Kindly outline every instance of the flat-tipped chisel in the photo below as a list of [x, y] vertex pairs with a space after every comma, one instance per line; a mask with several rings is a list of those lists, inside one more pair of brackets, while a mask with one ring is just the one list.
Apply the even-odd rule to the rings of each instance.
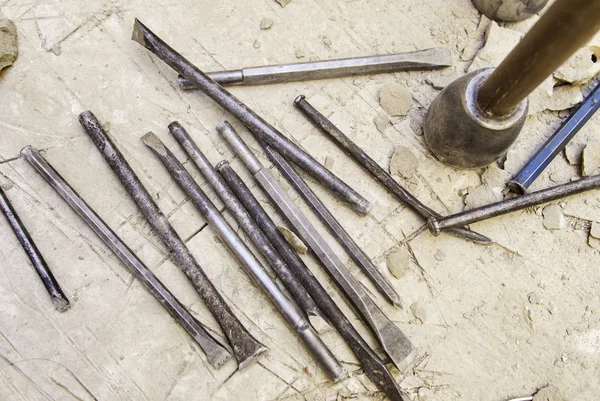
[[175, 263], [186, 275], [221, 327], [231, 346], [237, 361], [239, 370], [243, 370], [259, 358], [268, 349], [251, 335], [238, 319], [192, 255], [183, 241], [171, 225], [131, 167], [94, 115], [89, 110], [80, 114], [79, 121], [92, 141], [134, 201], [160, 239], [170, 251]]
[[232, 355], [213, 337], [209, 334], [198, 320], [193, 317], [190, 313], [136, 255], [98, 215], [72, 188], [58, 172], [32, 147], [28, 146], [21, 150], [21, 154], [24, 158], [48, 183], [121, 261], [129, 270], [161, 304], [181, 326], [198, 344], [205, 353], [212, 366], [219, 369]]
[[218, 125], [217, 130], [224, 138], [239, 157], [261, 187], [286, 218], [299, 236], [308, 246], [349, 300], [372, 331], [385, 351], [399, 370], [404, 371], [413, 363], [417, 355], [417, 351], [406, 335], [390, 320], [368, 295], [362, 285], [351, 275], [349, 271], [310, 222], [293, 202], [269, 171], [263, 167], [261, 163], [230, 125], [226, 122]]

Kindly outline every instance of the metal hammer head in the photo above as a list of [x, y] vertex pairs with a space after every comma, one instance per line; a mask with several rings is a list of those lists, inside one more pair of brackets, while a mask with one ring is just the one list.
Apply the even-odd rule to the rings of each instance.
[[498, 21], [507, 21], [512, 22], [521, 21], [529, 18], [541, 11], [545, 7], [549, 0], [472, 0], [475, 7], [489, 18]]
[[460, 168], [474, 168], [481, 167], [491, 164], [505, 154], [520, 132], [525, 122], [527, 115], [528, 102], [525, 100], [509, 114], [504, 116], [490, 115], [484, 112], [479, 106], [477, 100], [478, 91], [493, 69], [485, 69], [470, 73], [458, 79], [445, 88], [432, 102], [426, 115], [423, 127], [425, 139], [430, 149], [441, 162]]

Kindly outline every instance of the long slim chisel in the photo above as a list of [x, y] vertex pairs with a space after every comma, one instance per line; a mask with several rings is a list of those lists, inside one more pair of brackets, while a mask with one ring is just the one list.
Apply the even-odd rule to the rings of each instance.
[[152, 52], [177, 72], [181, 74], [214, 101], [238, 119], [255, 135], [266, 141], [282, 153], [309, 174], [315, 177], [323, 185], [333, 192], [339, 199], [347, 204], [361, 215], [366, 215], [373, 205], [339, 178], [333, 174], [308, 154], [225, 89], [209, 77], [158, 37], [138, 20], [136, 18], [133, 31], [132, 39]]
[[[399, 200], [421, 216], [426, 219], [432, 216], [440, 216], [437, 213], [423, 204], [418, 199], [399, 184], [380, 166], [357, 145], [352, 141], [327, 118], [306, 101], [305, 97], [301, 95], [294, 100], [294, 105], [298, 108], [315, 124], [325, 133], [347, 154], [352, 158], [368, 172]], [[482, 244], [492, 244], [491, 239], [478, 233], [472, 231], [465, 228], [458, 227], [448, 231], [454, 235], [460, 237]]]
[[221, 327], [231, 346], [237, 361], [239, 370], [243, 370], [259, 358], [258, 357], [269, 350], [251, 335], [234, 314], [223, 298], [197, 262], [183, 241], [171, 225], [131, 167], [94, 115], [89, 110], [80, 114], [79, 121], [92, 141], [134, 201], [161, 240], [170, 251], [175, 263], [186, 275]]
[[70, 308], [70, 303], [34, 242], [29, 233], [21, 221], [1, 187], [0, 190], [0, 208], [5, 216], [21, 245], [28, 256], [38, 275], [42, 281], [47, 291], [56, 310], [60, 312], [63, 312]]
[[[432, 48], [417, 51], [391, 54], [305, 62], [251, 67], [235, 70], [208, 72], [207, 75], [222, 85], [230, 85], [234, 84], [245, 85], [270, 84], [304, 80], [324, 79], [365, 74], [385, 73], [410, 70], [437, 69], [452, 66], [452, 56], [448, 48]], [[192, 90], [197, 88], [185, 78], [179, 74], [178, 85], [183, 90]]]
[[355, 263], [356, 263], [384, 297], [395, 307], [402, 308], [402, 302], [399, 296], [391, 284], [375, 266], [370, 259], [342, 226], [325, 205], [303, 179], [285, 159], [280, 153], [263, 141], [259, 141], [265, 152], [270, 160], [274, 164], [301, 196], [346, 251]]
[[182, 125], [177, 122], [172, 122], [169, 126], [169, 131], [186, 151], [190, 157], [239, 224], [242, 229], [269, 263], [299, 306], [303, 309], [312, 325], [319, 330], [327, 327], [327, 323], [318, 307], [296, 276], [277, 252], [273, 246], [260, 230], [254, 227], [251, 217], [227, 187], [208, 160], [191, 138]]
[[384, 350], [390, 357], [393, 363], [402, 371], [406, 370], [416, 359], [417, 351], [406, 335], [390, 320], [368, 295], [362, 285], [352, 276], [347, 268], [328, 245], [318, 232], [294, 203], [272, 175], [260, 162], [244, 142], [229, 124], [225, 122], [218, 125], [217, 130], [224, 138], [240, 158], [257, 182], [287, 219], [300, 237], [308, 246], [349, 300], [375, 335]]
[[313, 355], [321, 364], [331, 379], [336, 382], [344, 378], [348, 374], [317, 334], [298, 306], [287, 297], [244, 243], [223, 217], [192, 177], [170, 151], [154, 133], [150, 132], [142, 137], [142, 141], [159, 159], [179, 186], [192, 202], [195, 207], [236, 257], [244, 266], [249, 274], [259, 283], [291, 327], [304, 342]]
[[226, 161], [222, 161], [215, 167], [239, 200], [253, 217], [257, 224], [277, 249], [280, 254], [291, 267], [302, 281], [305, 287], [322, 310], [327, 316], [343, 338], [359, 361], [365, 373], [391, 401], [401, 401], [405, 400], [396, 381], [382, 360], [368, 345], [335, 303], [331, 297], [279, 231], [274, 223], [246, 185]]
[[160, 303], [182, 327], [198, 344], [205, 353], [212, 366], [219, 369], [232, 355], [215, 338], [210, 335], [198, 320], [193, 317], [190, 313], [136, 255], [98, 215], [73, 189], [57, 171], [44, 159], [42, 155], [30, 146], [27, 146], [20, 151], [23, 157], [63, 199], [121, 261], [129, 270]]

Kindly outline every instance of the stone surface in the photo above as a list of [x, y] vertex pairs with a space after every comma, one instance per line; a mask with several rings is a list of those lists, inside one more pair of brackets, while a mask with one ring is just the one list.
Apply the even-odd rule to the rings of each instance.
[[17, 40], [17, 32], [16, 27], [13, 22], [8, 19], [0, 11], [0, 71], [5, 68], [13, 64], [18, 55]]
[[301, 254], [305, 254], [308, 252], [308, 248], [300, 238], [291, 230], [284, 226], [277, 226], [277, 229], [294, 249], [297, 252]]
[[434, 89], [440, 89], [440, 90], [444, 88], [456, 80], [460, 76], [457, 74], [452, 74], [448, 75], [445, 75], [440, 77], [428, 78], [426, 80], [427, 83], [431, 85]]
[[468, 71], [474, 71], [483, 68], [494, 67], [498, 66], [501, 62], [521, 39], [522, 35], [521, 33], [508, 28], [500, 27], [495, 21], [491, 21], [485, 33], [485, 40], [484, 45], [477, 53], [472, 63], [469, 67]]
[[391, 83], [383, 86], [379, 95], [379, 101], [382, 108], [391, 116], [405, 116], [411, 108], [413, 103], [413, 98], [410, 89], [403, 85]]
[[559, 230], [563, 228], [565, 223], [565, 219], [564, 215], [560, 206], [555, 204], [551, 204], [543, 208], [543, 221], [544, 227], [550, 230]]
[[416, 302], [410, 305], [410, 309], [413, 315], [417, 320], [418, 322], [423, 323], [426, 321], [427, 316], [426, 311], [423, 306], [418, 302]]
[[503, 200], [502, 189], [500, 188], [494, 188], [487, 185], [479, 185], [481, 186], [473, 187], [469, 188], [464, 200], [465, 205], [465, 209], [471, 209], [482, 206], [497, 202]]

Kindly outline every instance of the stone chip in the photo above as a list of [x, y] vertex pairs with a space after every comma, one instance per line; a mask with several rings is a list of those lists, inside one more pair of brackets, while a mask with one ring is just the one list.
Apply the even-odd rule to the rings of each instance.
[[392, 83], [384, 85], [379, 94], [379, 99], [381, 107], [391, 116], [405, 116], [412, 106], [413, 102], [411, 91], [404, 86], [396, 83]]
[[8, 19], [0, 12], [0, 71], [5, 68], [13, 64], [18, 55], [17, 42], [17, 32], [14, 23]]
[[545, 207], [542, 212], [544, 217], [543, 223], [546, 229], [553, 230], [559, 230], [563, 228], [565, 223], [565, 219], [561, 207], [555, 204], [552, 204]]
[[394, 150], [393, 154], [390, 161], [390, 174], [394, 175], [398, 175], [407, 178], [412, 178], [416, 173], [419, 166], [419, 161], [412, 151], [406, 147], [402, 146], [397, 146]]
[[304, 243], [295, 233], [284, 226], [277, 226], [278, 231], [281, 233], [286, 240], [292, 247], [295, 251], [301, 254], [305, 254], [308, 252], [308, 248]]

